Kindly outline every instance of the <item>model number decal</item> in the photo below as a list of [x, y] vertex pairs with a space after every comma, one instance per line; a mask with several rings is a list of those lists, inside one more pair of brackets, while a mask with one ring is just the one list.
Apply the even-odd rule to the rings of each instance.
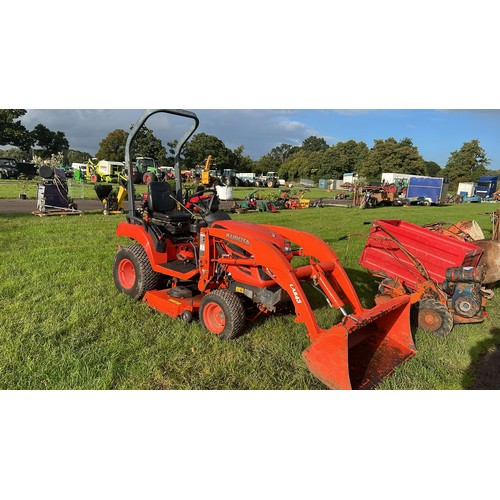
[[290, 287], [292, 291], [294, 298], [296, 302], [296, 303], [301, 304], [302, 302], [302, 301], [299, 294], [296, 289], [294, 285], [293, 284], [289, 284]]

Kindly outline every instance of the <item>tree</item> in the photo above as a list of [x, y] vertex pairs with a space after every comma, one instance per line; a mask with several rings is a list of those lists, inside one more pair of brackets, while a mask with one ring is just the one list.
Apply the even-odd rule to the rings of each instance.
[[398, 142], [392, 137], [385, 140], [380, 139], [376, 139], [366, 158], [361, 165], [358, 171], [359, 176], [368, 180], [375, 179], [380, 179], [383, 172], [400, 173], [419, 175], [426, 175], [425, 162], [419, 153], [418, 148], [414, 146], [410, 138], [405, 138]]
[[315, 137], [317, 136], [310, 136], [303, 141], [302, 145], [302, 149], [305, 151], [320, 151], [324, 150], [328, 148], [328, 146], [325, 140], [326, 139]]
[[48, 159], [53, 155], [66, 152], [69, 148], [69, 143], [62, 131], [53, 132], [42, 124], [37, 124], [31, 133], [34, 143], [42, 150], [38, 151], [41, 158]]
[[332, 146], [332, 163], [330, 173], [326, 176], [327, 178], [340, 179], [344, 173], [349, 173], [358, 172], [361, 165], [369, 155], [369, 149], [365, 142], [357, 142], [353, 140], [349, 140], [346, 142], [339, 142]]
[[[294, 148], [294, 152], [279, 167], [278, 174], [286, 179], [294, 179], [301, 177], [316, 179], [322, 178], [333, 179], [341, 178], [344, 173], [352, 172], [356, 172], [360, 164], [367, 156], [369, 152], [367, 145], [363, 142], [358, 143], [353, 140], [345, 142], [340, 142], [330, 147], [306, 147]], [[310, 141], [311, 145], [314, 142], [320, 146], [320, 142]]]
[[0, 109], [0, 145], [10, 145], [19, 147], [24, 150], [27, 146], [27, 143], [31, 142], [31, 138], [29, 132], [21, 123], [18, 119], [26, 114], [27, 110], [21, 109]]
[[195, 135], [191, 140], [184, 148], [184, 155], [185, 165], [187, 169], [194, 168], [196, 165], [203, 164], [209, 154], [216, 159], [217, 170], [235, 168], [237, 161], [235, 153], [226, 147], [222, 140], [212, 135], [208, 135], [202, 132]]
[[66, 160], [67, 164], [71, 165], [73, 163], [86, 163], [88, 159], [92, 158], [92, 155], [90, 153], [76, 150], [69, 149], [67, 153], [65, 160]]
[[432, 161], [425, 161], [426, 171], [427, 169], [427, 174], [431, 177], [437, 177], [441, 170], [441, 167], [436, 162]]
[[475, 139], [464, 143], [460, 150], [452, 152], [445, 167], [441, 173], [443, 176], [448, 177], [450, 185], [456, 186], [459, 182], [475, 181], [487, 172], [487, 167], [491, 162], [486, 156], [486, 152], [480, 145], [479, 140]]
[[283, 164], [295, 153], [301, 148], [296, 146], [292, 146], [288, 144], [283, 143], [280, 145], [275, 147], [267, 154], [261, 157], [255, 165], [256, 170], [263, 172], [274, 171], [278, 171]]
[[160, 139], [154, 136], [152, 130], [143, 125], [136, 135], [132, 144], [131, 153], [133, 158], [140, 156], [153, 158], [158, 166], [165, 165], [167, 160], [167, 152]]
[[243, 155], [244, 148], [243, 144], [234, 150], [234, 154], [236, 162], [234, 168], [239, 172], [253, 172], [255, 162], [247, 155]]
[[19, 162], [26, 161], [27, 159], [31, 159], [31, 156], [27, 157], [23, 151], [19, 148], [15, 147], [17, 148], [11, 148], [3, 150], [0, 150], [0, 155], [4, 157], [10, 158], [14, 158], [15, 160]]
[[126, 131], [122, 129], [116, 129], [108, 134], [106, 137], [99, 142], [99, 149], [96, 155], [97, 160], [118, 161], [124, 161], [125, 157], [125, 147], [128, 135]]

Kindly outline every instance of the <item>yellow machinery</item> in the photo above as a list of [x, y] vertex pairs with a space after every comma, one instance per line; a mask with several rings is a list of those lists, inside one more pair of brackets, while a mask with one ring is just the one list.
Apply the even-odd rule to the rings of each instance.
[[127, 178], [120, 174], [118, 181], [119, 187], [117, 192], [111, 184], [97, 184], [93, 187], [99, 199], [103, 204], [103, 215], [118, 214], [122, 214], [124, 210], [124, 203], [128, 193], [127, 188]]
[[214, 174], [214, 169], [210, 167], [215, 167], [215, 159], [210, 154], [206, 160], [205, 165], [201, 172], [200, 181], [204, 186], [208, 186], [212, 185], [214, 180], [217, 178]]

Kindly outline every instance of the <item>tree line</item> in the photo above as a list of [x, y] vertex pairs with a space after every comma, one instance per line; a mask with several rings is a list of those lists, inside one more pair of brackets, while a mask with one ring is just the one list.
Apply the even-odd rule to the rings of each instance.
[[[258, 160], [253, 160], [245, 154], [243, 145], [231, 150], [216, 136], [198, 132], [183, 149], [183, 168], [190, 169], [203, 163], [209, 154], [216, 158], [218, 169], [232, 168], [239, 172], [261, 172], [274, 171], [287, 180], [308, 179], [341, 179], [345, 173], [357, 173], [359, 177], [367, 181], [380, 180], [383, 172], [447, 177], [452, 187], [463, 181], [474, 181], [486, 173], [494, 175], [500, 172], [486, 169], [491, 162], [478, 139], [465, 142], [459, 150], [451, 152], [444, 169], [435, 162], [425, 160], [410, 138], [404, 138], [399, 141], [392, 137], [385, 139], [375, 139], [371, 149], [365, 142], [350, 140], [329, 146], [323, 138], [312, 136], [305, 139], [299, 147], [286, 144], [278, 145]], [[23, 126], [19, 119], [26, 114], [26, 110], [0, 110], [0, 145], [13, 145], [17, 150], [9, 150], [10, 156], [21, 156], [28, 157], [34, 152], [42, 158], [49, 158], [54, 154], [63, 153], [64, 163], [84, 162], [93, 156], [89, 153], [70, 149], [70, 145], [63, 132], [50, 130], [42, 124], [38, 124], [30, 131]], [[148, 127], [142, 127], [133, 146], [133, 156], [145, 156], [154, 158], [159, 165], [172, 166], [176, 140], [163, 145]], [[96, 156], [97, 160], [123, 161], [128, 132], [123, 129], [116, 129], [101, 140]]]

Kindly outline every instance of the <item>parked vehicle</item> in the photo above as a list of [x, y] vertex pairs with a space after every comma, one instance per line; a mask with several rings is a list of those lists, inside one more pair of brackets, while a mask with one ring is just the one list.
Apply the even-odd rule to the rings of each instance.
[[197, 165], [194, 169], [194, 174], [201, 184], [201, 185], [209, 187], [213, 185], [218, 183], [218, 179], [216, 171], [214, 167], [216, 166], [215, 158], [211, 157], [213, 156], [209, 154], [205, 161], [205, 165]]
[[150, 157], [137, 157], [133, 164], [133, 168], [134, 182], [137, 183], [143, 182], [145, 184], [159, 180], [163, 180], [165, 176], [165, 172], [155, 165], [157, 164], [154, 159]]
[[448, 190], [448, 182], [447, 178], [417, 177], [411, 177], [408, 181], [408, 186], [406, 195], [404, 199], [404, 204], [409, 205], [413, 203], [427, 205], [441, 205], [445, 203]]
[[[87, 163], [87, 180], [93, 183], [100, 182], [118, 182], [120, 175], [122, 175], [125, 166], [123, 162], [120, 162], [103, 160], [99, 161], [96, 166], [89, 160], [90, 163]], [[88, 172], [91, 172], [89, 177]]]
[[274, 188], [280, 185], [279, 179], [276, 173], [271, 171], [266, 174], [256, 177], [254, 184], [255, 187], [265, 187]]
[[476, 186], [474, 190], [474, 194], [482, 198], [491, 198], [497, 189], [498, 176], [482, 176], [477, 180]]
[[254, 186], [255, 177], [256, 177], [255, 173], [251, 172], [245, 172], [243, 173], [236, 173], [236, 177], [241, 181], [240, 185], [245, 187]]
[[18, 178], [19, 172], [17, 166], [17, 161], [12, 158], [0, 158], [0, 179]]

